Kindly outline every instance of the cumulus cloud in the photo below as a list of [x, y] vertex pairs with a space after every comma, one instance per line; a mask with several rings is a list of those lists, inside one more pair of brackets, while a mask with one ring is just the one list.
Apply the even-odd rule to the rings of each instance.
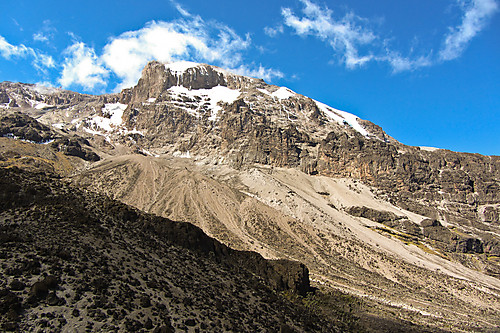
[[150, 60], [157, 60], [161, 62], [171, 62], [183, 60], [187, 60], [212, 64], [246, 75], [254, 76], [270, 80], [284, 76], [280, 71], [262, 66], [243, 65], [243, 52], [249, 48], [251, 44], [250, 35], [240, 36], [232, 29], [215, 21], [205, 22], [201, 17], [192, 15], [175, 2], [171, 1], [185, 18], [169, 22], [161, 21], [152, 21], [148, 23], [141, 29], [125, 32], [118, 36], [110, 38], [107, 44], [103, 47], [102, 54], [98, 55], [95, 50], [80, 42], [76, 42], [65, 50], [66, 57], [63, 65], [63, 69], [59, 82], [62, 86], [79, 85], [89, 90], [106, 85], [106, 79], [111, 75], [115, 76], [120, 80], [115, 91], [135, 85], [140, 77], [142, 69]]
[[208, 63], [243, 74], [260, 77], [268, 80], [284, 76], [281, 72], [261, 65], [257, 67], [252, 65], [243, 65], [243, 54], [251, 45], [250, 35], [240, 36], [233, 29], [214, 21], [206, 22], [201, 17], [192, 15], [175, 2], [170, 1], [185, 18], [168, 22], [162, 21], [152, 21], [146, 24], [143, 28], [123, 33], [118, 36], [110, 38], [99, 55], [94, 49], [81, 42], [76, 42], [66, 49], [62, 73], [58, 81], [64, 87], [79, 85], [88, 90], [105, 87], [110, 76], [116, 77], [120, 83], [114, 88], [115, 91], [135, 85], [140, 77], [143, 68], [150, 61], [171, 62], [183, 60]]
[[459, 26], [451, 28], [445, 38], [443, 47], [439, 54], [440, 60], [451, 60], [459, 57], [463, 52], [470, 42], [485, 26], [490, 18], [498, 9], [498, 4], [493, 0], [471, 0], [473, 1], [461, 2], [464, 12], [461, 24]]
[[[303, 37], [310, 36], [317, 38], [328, 44], [334, 50], [334, 54], [342, 59], [342, 63], [349, 69], [360, 67], [371, 61], [388, 64], [394, 73], [414, 70], [457, 58], [461, 55], [470, 42], [485, 26], [489, 18], [499, 9], [496, 0], [457, 0], [464, 12], [461, 23], [457, 27], [449, 28], [449, 32], [444, 38], [443, 45], [436, 56], [432, 50], [423, 50], [421, 54], [415, 55], [412, 50], [408, 56], [402, 56], [400, 51], [391, 50], [387, 45], [390, 38], [383, 38], [374, 32], [369, 25], [369, 20], [360, 17], [351, 12], [341, 17], [335, 17], [333, 11], [326, 7], [321, 7], [309, 0], [301, 0], [303, 7], [301, 15], [296, 14], [289, 8], [283, 8], [281, 13], [285, 25], [293, 29], [296, 34]], [[270, 27], [267, 32], [271, 37], [277, 34]]]
[[[9, 59], [16, 56], [25, 57], [32, 54], [34, 67], [43, 72], [48, 68], [59, 68], [60, 72], [57, 82], [65, 88], [79, 86], [88, 91], [114, 90], [115, 91], [135, 85], [140, 77], [143, 68], [150, 61], [171, 62], [185, 60], [212, 64], [242, 74], [270, 80], [284, 76], [280, 71], [260, 65], [244, 64], [244, 54], [250, 48], [252, 41], [249, 34], [240, 35], [228, 26], [215, 21], [205, 21], [200, 16], [191, 14], [174, 0], [169, 0], [181, 15], [181, 19], [170, 21], [150, 21], [141, 29], [125, 32], [109, 39], [102, 49], [98, 50], [86, 44], [70, 32], [73, 42], [61, 55], [61, 65], [56, 64], [52, 57], [22, 45], [12, 45], [0, 36], [0, 56]], [[34, 41], [47, 42], [51, 40], [56, 30], [51, 27], [50, 21], [45, 21], [42, 29], [33, 35]], [[110, 79], [118, 84], [114, 88], [107, 83]]]
[[214, 22], [207, 23], [198, 16], [188, 20], [179, 20], [171, 22], [155, 21], [149, 22], [144, 28], [124, 33], [110, 41], [104, 48], [104, 52], [102, 56], [103, 63], [119, 77], [122, 81], [118, 88], [130, 87], [135, 84], [140, 77], [141, 71], [147, 62], [153, 60], [164, 62], [170, 62], [180, 60], [190, 60], [214, 64], [227, 68], [235, 67], [242, 62], [242, 51], [248, 48], [251, 42], [250, 36], [241, 37], [228, 27]]
[[105, 80], [109, 75], [109, 71], [103, 66], [102, 62], [96, 54], [94, 49], [89, 47], [82, 42], [75, 42], [64, 51], [65, 56], [61, 76], [58, 81], [63, 87], [68, 87], [72, 85], [79, 85], [89, 90], [93, 90], [98, 86], [106, 86], [106, 81]]

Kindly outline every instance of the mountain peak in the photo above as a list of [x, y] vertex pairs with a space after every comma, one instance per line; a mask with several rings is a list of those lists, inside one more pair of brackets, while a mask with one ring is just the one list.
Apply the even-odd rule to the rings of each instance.
[[136, 86], [133, 88], [132, 101], [136, 102], [143, 101], [153, 98], [158, 98], [161, 93], [175, 86], [183, 87], [189, 89], [210, 89], [219, 86], [224, 86], [239, 89], [235, 84], [234, 76], [219, 68], [210, 65], [184, 61], [171, 63], [163, 63], [156, 61], [152, 61], [146, 65], [142, 72], [141, 78]]

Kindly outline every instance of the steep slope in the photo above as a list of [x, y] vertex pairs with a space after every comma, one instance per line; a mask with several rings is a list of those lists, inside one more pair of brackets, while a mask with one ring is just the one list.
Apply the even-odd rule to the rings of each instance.
[[98, 331], [134, 331], [157, 328], [169, 333], [174, 330], [235, 331], [287, 330], [336, 331], [334, 326], [296, 304], [292, 304], [274, 291], [293, 290], [304, 294], [309, 288], [307, 269], [300, 264], [288, 261], [267, 261], [255, 253], [234, 251], [207, 236], [199, 229], [187, 223], [175, 222], [143, 213], [91, 192], [81, 191], [57, 179], [15, 168], [0, 168], [0, 228], [1, 264], [0, 305], [2, 329], [28, 331], [48, 330], [53, 331], [93, 330]]

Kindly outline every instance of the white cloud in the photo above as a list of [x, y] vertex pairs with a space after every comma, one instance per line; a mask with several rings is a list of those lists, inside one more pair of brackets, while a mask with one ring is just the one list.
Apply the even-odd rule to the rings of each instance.
[[18, 23], [18, 21], [13, 18], [12, 19], [13, 23], [18, 27], [19, 31], [24, 31], [23, 27]]
[[[251, 44], [250, 35], [241, 36], [229, 27], [214, 21], [206, 22], [198, 16], [192, 15], [181, 7], [175, 1], [171, 1], [185, 18], [169, 22], [159, 21], [151, 21], [140, 29], [123, 33], [119, 36], [110, 38], [100, 54], [80, 41], [75, 35], [70, 34], [76, 41], [64, 51], [65, 58], [62, 67], [62, 71], [58, 81], [63, 87], [78, 85], [90, 91], [107, 86], [107, 79], [112, 75], [118, 79], [118, 83], [114, 90], [118, 91], [135, 85], [139, 79], [143, 68], [150, 61], [171, 62], [185, 60], [208, 63], [244, 74], [263, 78], [267, 80], [284, 76], [280, 71], [262, 66], [243, 65], [243, 52], [249, 48]], [[52, 58], [40, 58], [39, 62], [51, 67], [54, 62]]]
[[[251, 46], [250, 34], [240, 35], [226, 25], [213, 21], [205, 21], [199, 16], [190, 13], [174, 0], [169, 0], [183, 18], [169, 22], [161, 21], [151, 21], [141, 29], [125, 32], [115, 37], [111, 37], [101, 51], [87, 45], [72, 33], [68, 33], [74, 41], [62, 54], [63, 60], [61, 65], [56, 64], [55, 60], [50, 56], [23, 45], [11, 45], [0, 35], [0, 55], [8, 59], [15, 56], [33, 56], [33, 67], [47, 75], [47, 68], [58, 68], [60, 72], [57, 82], [64, 87], [79, 86], [88, 91], [102, 90], [108, 86], [109, 77], [118, 82], [115, 91], [135, 85], [140, 77], [143, 68], [150, 61], [171, 62], [185, 60], [208, 63], [246, 75], [254, 76], [270, 80], [284, 76], [280, 71], [260, 65], [245, 65], [243, 53]], [[57, 30], [51, 26], [51, 22], [46, 20], [41, 29], [32, 36], [36, 42], [49, 42]]]
[[172, 4], [181, 15], [185, 17], [191, 17], [193, 16], [176, 1], [174, 0], [170, 0], [170, 1]]
[[305, 5], [303, 12], [304, 16], [300, 18], [294, 14], [290, 8], [282, 8], [282, 14], [285, 25], [293, 28], [298, 35], [303, 36], [312, 35], [326, 42], [333, 48], [336, 53], [341, 55], [343, 61], [348, 68], [354, 68], [362, 65], [374, 59], [373, 55], [369, 53], [360, 56], [360, 47], [369, 45], [375, 41], [377, 37], [369, 28], [359, 24], [363, 20], [352, 13], [348, 13], [344, 17], [337, 19], [333, 17], [333, 13], [328, 7], [322, 8], [308, 0], [300, 0]]
[[63, 87], [68, 87], [72, 85], [80, 85], [89, 90], [93, 90], [97, 86], [105, 86], [106, 84], [105, 78], [109, 76], [109, 71], [102, 65], [101, 61], [97, 56], [93, 48], [89, 48], [83, 42], [76, 42], [67, 48], [64, 52], [67, 56], [64, 60], [62, 74], [58, 81]]
[[55, 63], [52, 57], [32, 48], [26, 46], [22, 44], [18, 45], [13, 45], [6, 41], [4, 37], [0, 36], [0, 55], [6, 59], [10, 60], [14, 57], [18, 57], [22, 58], [31, 57], [33, 60], [33, 66], [40, 72], [46, 74], [48, 68], [55, 68]]
[[405, 71], [411, 71], [415, 70], [419, 68], [426, 67], [433, 65], [433, 59], [429, 56], [421, 56], [414, 58], [401, 56], [399, 53], [392, 51], [388, 51], [387, 56], [383, 57], [377, 58], [378, 61], [384, 61], [389, 63], [392, 68], [393, 73], [397, 73]]
[[52, 26], [52, 22], [49, 20], [45, 20], [44, 19], [42, 28], [37, 32], [33, 34], [33, 40], [39, 42], [47, 43], [54, 38], [54, 35], [57, 31], [57, 29]]
[[49, 39], [49, 37], [45, 35], [44, 34], [43, 32], [40, 32], [33, 34], [33, 40], [43, 42], [47, 42]]
[[141, 29], [124, 33], [110, 41], [104, 48], [104, 52], [102, 56], [103, 63], [117, 75], [122, 81], [118, 88], [129, 87], [136, 84], [146, 63], [152, 60], [157, 60], [161, 62], [168, 62], [180, 60], [191, 60], [201, 62], [207, 62], [227, 68], [239, 65], [243, 59], [240, 52], [249, 47], [251, 41], [249, 36], [241, 37], [228, 27], [217, 23], [206, 23], [199, 16], [189, 20], [180, 20], [171, 22], [153, 21]]
[[51, 56], [44, 54], [36, 54], [33, 63], [34, 66], [38, 71], [44, 73], [42, 74], [47, 74], [47, 69], [51, 68], [55, 68], [55, 62], [52, 56]]
[[6, 41], [5, 37], [0, 36], [0, 55], [6, 59], [10, 59], [13, 57], [23, 57], [29, 54], [30, 53], [30, 49], [24, 45], [23, 44], [17, 45], [13, 45]]
[[[425, 50], [415, 55], [412, 47], [408, 56], [402, 56], [401, 52], [390, 49], [387, 44], [390, 38], [380, 38], [368, 25], [369, 21], [359, 17], [352, 13], [348, 13], [342, 17], [334, 17], [334, 12], [327, 7], [322, 8], [309, 0], [300, 0], [304, 6], [300, 17], [289, 8], [282, 8], [282, 15], [285, 25], [291, 28], [301, 37], [312, 36], [321, 40], [328, 44], [341, 59], [345, 66], [350, 69], [362, 66], [371, 61], [388, 64], [392, 69], [393, 73], [415, 70], [419, 68], [431, 66], [441, 62], [454, 59], [460, 56], [469, 43], [485, 26], [489, 18], [499, 9], [496, 0], [457, 0], [464, 11], [463, 17], [459, 26], [449, 29], [449, 33], [445, 36], [442, 48], [438, 51], [439, 56], [433, 55], [433, 50]], [[268, 30], [268, 35], [273, 36], [274, 30]]]
[[281, 71], [270, 68], [266, 68], [261, 65], [257, 68], [251, 68], [245, 65], [242, 65], [238, 67], [229, 70], [237, 74], [247, 76], [263, 79], [270, 82], [275, 78], [281, 78], [285, 76]]
[[454, 28], [450, 28], [450, 32], [445, 36], [444, 45], [439, 54], [440, 60], [451, 60], [459, 57], [463, 52], [470, 42], [484, 27], [490, 18], [498, 9], [498, 4], [493, 0], [473, 0], [465, 2], [460, 2], [464, 10], [462, 21], [460, 25]]
[[264, 30], [265, 34], [271, 37], [275, 37], [278, 35], [283, 33], [284, 31], [284, 27], [281, 25], [279, 25], [274, 28], [270, 27], [265, 27]]

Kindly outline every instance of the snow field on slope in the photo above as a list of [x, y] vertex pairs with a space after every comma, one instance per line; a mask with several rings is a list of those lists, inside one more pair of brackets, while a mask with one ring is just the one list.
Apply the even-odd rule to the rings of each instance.
[[[127, 104], [115, 103], [109, 103], [111, 104], [106, 104], [102, 110], [104, 117], [100, 116], [94, 116], [91, 118], [86, 120], [86, 126], [84, 126], [84, 130], [88, 133], [95, 135], [100, 135], [105, 137], [108, 142], [112, 141], [109, 134], [102, 132], [113, 132], [118, 133], [122, 135], [133, 134], [139, 134], [143, 136], [145, 135], [136, 129], [130, 130], [122, 126], [122, 117], [124, 112], [127, 107]], [[72, 123], [76, 123], [80, 120], [73, 120]]]
[[296, 93], [289, 89], [285, 87], [280, 87], [279, 89], [272, 93], [272, 96], [277, 98], [281, 100], [282, 99], [287, 99], [295, 95]]
[[[347, 123], [353, 128], [364, 136], [366, 137], [370, 134], [357, 122], [358, 117], [350, 113], [333, 108], [323, 103], [313, 100], [321, 111], [329, 118], [341, 124]], [[280, 100], [289, 98], [297, 94], [293, 91], [285, 87], [281, 87], [272, 93], [264, 89], [258, 88], [257, 90], [264, 94], [277, 98]]]
[[257, 90], [264, 94], [277, 98], [281, 100], [283, 99], [287, 99], [295, 95], [296, 95], [296, 93], [289, 89], [285, 87], [280, 87], [279, 89], [274, 92], [270, 92], [265, 89], [257, 88]]
[[105, 117], [95, 116], [89, 121], [94, 124], [98, 127], [106, 131], [110, 132], [115, 128], [121, 125], [123, 113], [127, 107], [127, 104], [116, 103], [106, 104], [102, 110], [102, 112]]
[[321, 111], [331, 119], [341, 124], [345, 122], [351, 126], [354, 129], [364, 136], [367, 137], [369, 133], [357, 122], [358, 117], [350, 113], [343, 111], [335, 109], [321, 102], [315, 101], [316, 104]]
[[210, 89], [196, 89], [190, 90], [182, 86], [173, 86], [167, 90], [171, 93], [179, 96], [184, 95], [192, 98], [197, 97], [202, 98], [202, 100], [209, 102], [209, 107], [211, 111], [211, 115], [208, 119], [213, 120], [217, 119], [218, 112], [223, 108], [217, 104], [220, 102], [224, 102], [229, 104], [234, 102], [240, 95], [240, 91], [231, 89], [227, 87], [223, 86], [217, 86]]

